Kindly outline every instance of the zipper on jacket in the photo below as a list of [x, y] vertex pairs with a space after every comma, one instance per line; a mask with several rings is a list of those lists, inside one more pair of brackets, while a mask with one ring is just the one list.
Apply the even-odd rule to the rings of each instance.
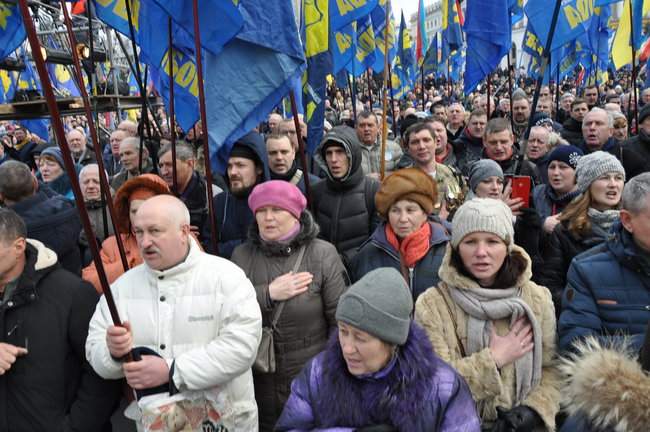
[[414, 289], [413, 285], [414, 277], [414, 268], [410, 267], [412, 268], [408, 268], [409, 272], [409, 287], [411, 291], [412, 293]]

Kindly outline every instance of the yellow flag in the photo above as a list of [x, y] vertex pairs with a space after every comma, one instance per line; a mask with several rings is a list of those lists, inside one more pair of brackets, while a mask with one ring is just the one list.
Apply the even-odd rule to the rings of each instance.
[[329, 0], [304, 0], [303, 4], [305, 28], [305, 53], [308, 58], [321, 53], [326, 52], [329, 48]]
[[[630, 42], [631, 35], [630, 22], [630, 16], [631, 0], [625, 0], [622, 12], [619, 21], [617, 30], [612, 45], [612, 58], [614, 65], [617, 70], [626, 65], [632, 63], [632, 48]], [[643, 0], [643, 17], [650, 11], [650, 1]]]

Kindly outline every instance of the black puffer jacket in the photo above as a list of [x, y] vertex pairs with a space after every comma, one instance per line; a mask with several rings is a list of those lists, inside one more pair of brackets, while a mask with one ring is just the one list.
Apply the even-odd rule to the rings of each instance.
[[469, 174], [471, 166], [474, 162], [482, 158], [483, 146], [483, 142], [482, 137], [474, 137], [469, 134], [465, 128], [459, 138], [453, 143], [454, 151], [456, 154], [458, 160], [457, 165], [459, 169], [465, 177], [469, 177]]
[[560, 131], [560, 135], [567, 141], [572, 145], [577, 146], [583, 141], [582, 128], [582, 122], [579, 122], [571, 117], [568, 118], [563, 124], [562, 130]]
[[85, 360], [85, 345], [89, 321], [94, 311], [98, 298], [93, 286], [59, 267], [55, 254], [41, 243], [29, 240], [26, 252], [26, 265], [16, 288], [0, 305], [0, 342], [28, 348], [28, 354], [19, 358], [5, 375], [0, 375], [0, 430], [16, 432], [50, 431], [57, 432], [68, 432], [103, 431], [120, 397], [120, 381], [107, 381], [100, 378]]
[[[361, 153], [360, 144], [354, 130], [346, 126], [340, 126], [334, 128], [324, 137], [315, 154], [315, 159], [327, 173], [327, 179], [313, 186], [313, 209], [315, 218], [321, 229], [320, 237], [332, 243], [343, 257], [347, 265], [358, 249], [372, 233], [379, 223], [379, 218], [376, 211], [374, 198], [379, 186], [379, 182], [365, 176], [361, 168]], [[348, 173], [340, 179], [333, 179], [325, 161], [324, 152], [326, 145], [332, 141], [343, 147], [348, 157], [350, 167]]]
[[297, 272], [310, 272], [314, 278], [307, 291], [288, 300], [277, 323], [274, 341], [277, 369], [275, 374], [254, 373], [255, 396], [259, 409], [260, 431], [272, 430], [291, 392], [291, 382], [308, 360], [320, 352], [325, 346], [330, 332], [336, 325], [335, 313], [339, 298], [349, 282], [345, 269], [334, 247], [327, 242], [317, 238], [318, 228], [309, 212], [305, 210], [300, 217], [301, 229], [298, 235], [286, 245], [275, 242], [265, 242], [260, 237], [257, 224], [252, 224], [247, 242], [236, 248], [231, 260], [242, 268], [255, 288], [265, 327], [269, 327], [274, 311], [269, 295], [269, 284], [276, 278], [292, 270], [295, 264], [300, 247], [305, 245], [305, 252]]
[[40, 241], [55, 252], [62, 267], [76, 274], [81, 274], [81, 254], [78, 242], [81, 225], [77, 209], [74, 204], [64, 197], [54, 192], [46, 186], [41, 185], [37, 193], [11, 206], [14, 211], [22, 217], [27, 227], [28, 237]]

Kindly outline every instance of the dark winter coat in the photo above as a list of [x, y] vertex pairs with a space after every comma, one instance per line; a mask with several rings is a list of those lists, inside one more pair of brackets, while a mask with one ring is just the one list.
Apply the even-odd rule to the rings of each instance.
[[407, 342], [397, 349], [397, 353], [384, 369], [374, 373], [358, 377], [350, 374], [342, 354], [337, 331], [333, 334], [325, 351], [310, 361], [293, 383], [291, 395], [276, 427], [277, 431], [304, 431], [309, 430], [349, 432], [371, 425], [389, 425], [402, 432], [449, 431], [478, 432], [480, 427], [475, 405], [466, 383], [457, 372], [435, 355], [424, 331], [416, 324], [412, 322]]
[[9, 371], [0, 377], [0, 430], [18, 432], [51, 431], [62, 432], [103, 431], [120, 397], [120, 382], [102, 380], [92, 369], [85, 359], [85, 344], [89, 321], [94, 311], [98, 297], [93, 287], [60, 267], [53, 252], [40, 243], [29, 240], [26, 252], [26, 266], [13, 293], [0, 303], [0, 342], [28, 348], [28, 354], [18, 358]]
[[631, 234], [623, 228], [621, 223], [617, 222], [606, 242], [577, 257], [571, 264], [567, 277], [567, 285], [562, 298], [562, 312], [559, 323], [560, 348], [564, 350], [570, 349], [572, 343], [589, 335], [619, 341], [626, 336], [630, 337], [633, 350], [637, 353], [643, 344], [647, 323], [650, 319], [650, 254], [641, 252], [635, 243]]
[[[352, 259], [359, 246], [364, 243], [380, 222], [376, 211], [374, 198], [380, 182], [365, 176], [361, 168], [361, 148], [356, 133], [353, 129], [344, 126], [335, 128], [326, 135], [316, 151], [315, 158], [322, 168], [327, 171], [327, 179], [319, 183], [312, 189], [314, 216], [321, 230], [320, 237], [332, 243], [343, 257], [346, 264]], [[326, 144], [333, 140], [345, 148], [350, 165], [349, 173], [341, 179], [334, 179], [331, 175], [325, 161], [323, 152]]]
[[453, 144], [456, 155], [458, 160], [457, 165], [462, 174], [468, 178], [471, 166], [474, 162], [482, 158], [483, 146], [483, 142], [482, 137], [473, 137], [469, 135], [466, 128], [459, 137]]
[[563, 123], [563, 127], [560, 133], [561, 137], [568, 141], [570, 145], [579, 146], [582, 141], [583, 143], [582, 123], [570, 117]]
[[[363, 244], [351, 262], [350, 267], [351, 279], [353, 283], [362, 278], [366, 273], [381, 267], [392, 267], [400, 271], [400, 253], [387, 241], [385, 230], [386, 223], [382, 223], [375, 230], [369, 240]], [[438, 284], [439, 280], [438, 271], [443, 259], [449, 237], [447, 231], [437, 223], [429, 222], [431, 229], [431, 233], [428, 252], [409, 272], [409, 286], [412, 293], [414, 304], [419, 295], [429, 288]]]
[[11, 206], [14, 211], [23, 218], [26, 224], [28, 237], [40, 241], [55, 252], [62, 267], [75, 274], [81, 274], [81, 255], [78, 242], [81, 225], [77, 210], [73, 203], [62, 196], [53, 192], [47, 187], [42, 187], [34, 195]]
[[309, 212], [305, 210], [301, 217], [301, 231], [288, 245], [271, 242], [264, 242], [260, 237], [257, 224], [251, 226], [249, 240], [236, 248], [232, 256], [232, 261], [243, 269], [255, 288], [263, 319], [263, 326], [269, 326], [274, 312], [274, 305], [269, 296], [269, 284], [276, 278], [293, 270], [300, 246], [306, 246], [303, 258], [297, 272], [309, 272], [314, 275], [314, 280], [306, 292], [287, 300], [277, 325], [274, 337], [277, 371], [273, 374], [254, 374], [255, 394], [259, 412], [260, 431], [272, 430], [290, 393], [291, 382], [308, 360], [320, 352], [324, 347], [331, 329], [336, 326], [335, 313], [340, 295], [345, 291], [348, 280], [347, 274], [335, 248], [330, 244], [317, 238], [318, 228]]
[[530, 163], [531, 162], [536, 166], [538, 175], [539, 175], [540, 184], [548, 184], [548, 168], [549, 162], [550, 152], [548, 152], [540, 158], [534, 160], [529, 158]]
[[[247, 239], [249, 228], [254, 221], [254, 216], [248, 205], [248, 196], [237, 196], [228, 191], [224, 191], [213, 197], [213, 203], [215, 223], [217, 230], [217, 239], [219, 256], [229, 259], [235, 248]], [[260, 182], [266, 181], [270, 178], [264, 141], [258, 133], [249, 133], [240, 139], [236, 144], [246, 146], [253, 150], [259, 160], [255, 163], [262, 163], [263, 171]], [[207, 251], [213, 252], [210, 246], [210, 225], [207, 221], [203, 224], [202, 235], [202, 240]], [[198, 191], [196, 197], [198, 203]]]
[[34, 172], [38, 168], [35, 163], [34, 158], [34, 152], [38, 146], [35, 142], [26, 142], [18, 151], [15, 147], [7, 148], [9, 156], [13, 159], [20, 161], [28, 165]]
[[576, 197], [580, 194], [578, 190], [559, 196], [557, 194], [553, 188], [547, 184], [540, 184], [533, 189], [533, 205], [543, 222], [548, 217], [559, 213]]
[[[282, 180], [287, 181], [293, 184], [300, 189], [300, 190], [306, 197], [306, 188], [304, 171], [300, 168], [298, 163], [295, 159], [289, 171], [285, 175], [277, 174], [270, 170], [270, 180]], [[310, 189], [317, 183], [322, 180], [314, 174], [308, 173], [310, 185]]]
[[631, 138], [624, 142], [622, 146], [625, 150], [629, 150], [635, 153], [640, 157], [640, 161], [643, 165], [644, 171], [650, 171], [650, 135], [646, 134], [641, 128], [638, 135]]
[[607, 233], [597, 227], [592, 228], [592, 234], [583, 238], [578, 238], [567, 229], [568, 224], [565, 220], [564, 222], [557, 224], [552, 234], [546, 238], [547, 242], [543, 249], [543, 261], [544, 265], [540, 267], [536, 279], [537, 283], [546, 287], [550, 290], [556, 310], [556, 316], [559, 317], [561, 310], [561, 298], [567, 282], [567, 273], [572, 260], [578, 255], [605, 241], [607, 237]]
[[[179, 196], [190, 212], [190, 225], [197, 227], [200, 234], [204, 232], [208, 223], [208, 193], [206, 189], [206, 181], [198, 172], [194, 171], [187, 187]], [[204, 243], [208, 241], [209, 237], [199, 239]]]
[[[642, 156], [636, 153], [636, 151], [626, 147], [614, 138], [610, 137], [606, 143], [599, 150], [607, 152], [615, 156], [622, 164], [626, 173], [627, 180], [647, 170], [647, 165], [643, 160]], [[583, 141], [579, 146], [583, 151], [585, 155], [598, 150], [589, 149]]]

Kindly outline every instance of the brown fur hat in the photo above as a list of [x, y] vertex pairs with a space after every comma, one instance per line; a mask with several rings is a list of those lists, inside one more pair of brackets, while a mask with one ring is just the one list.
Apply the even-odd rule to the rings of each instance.
[[418, 168], [407, 168], [393, 172], [391, 175], [384, 179], [375, 197], [375, 203], [378, 213], [386, 219], [390, 207], [396, 202], [400, 200], [410, 200], [418, 203], [427, 214], [432, 214], [437, 198], [437, 186], [435, 180], [426, 173]]

